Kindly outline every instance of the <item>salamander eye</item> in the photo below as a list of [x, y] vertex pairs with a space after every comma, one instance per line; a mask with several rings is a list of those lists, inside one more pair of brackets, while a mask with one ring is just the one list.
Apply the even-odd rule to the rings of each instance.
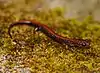
[[82, 45], [85, 46], [86, 46], [86, 43], [83, 42]]
[[86, 43], [84, 42], [79, 42], [79, 45], [82, 46], [86, 46]]

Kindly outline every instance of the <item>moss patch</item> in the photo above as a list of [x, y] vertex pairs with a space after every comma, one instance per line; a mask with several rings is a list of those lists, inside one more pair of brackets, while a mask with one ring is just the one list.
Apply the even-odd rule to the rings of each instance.
[[[3, 5], [3, 3], [1, 7], [0, 5], [0, 71], [3, 72], [11, 72], [16, 73], [20, 71], [31, 72], [37, 73], [41, 72], [46, 73], [83, 73], [100, 72], [100, 29], [100, 23], [97, 22], [93, 20], [91, 16], [87, 16], [87, 18], [83, 21], [81, 22], [75, 19], [67, 19], [63, 18], [63, 10], [62, 8], [58, 8], [52, 9], [45, 11], [30, 11], [23, 9], [20, 12], [17, 8], [16, 10], [16, 5], [13, 4]], [[34, 29], [32, 27], [24, 26], [17, 26], [13, 28], [11, 32], [14, 40], [15, 39], [21, 44], [18, 44], [11, 39], [8, 34], [8, 28], [10, 25], [10, 23], [12, 23], [15, 21], [22, 19], [34, 19], [34, 18], [38, 21], [42, 23], [47, 24], [49, 27], [54, 28], [55, 31], [63, 36], [70, 37], [74, 37], [81, 38], [90, 39], [92, 40], [90, 49], [79, 49], [75, 48], [75, 51], [79, 51], [77, 52], [72, 52], [67, 48], [61, 44], [59, 44], [50, 39], [46, 36], [40, 32], [36, 32], [36, 34], [33, 33]], [[24, 4], [23, 3], [23, 7], [28, 5]], [[35, 36], [35, 40], [34, 38]]]

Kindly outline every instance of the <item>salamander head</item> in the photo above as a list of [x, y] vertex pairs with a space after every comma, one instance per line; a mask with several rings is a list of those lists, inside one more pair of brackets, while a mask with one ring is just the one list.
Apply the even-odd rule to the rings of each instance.
[[64, 43], [70, 47], [74, 47], [85, 48], [90, 48], [90, 42], [92, 41], [85, 39], [87, 40], [81, 39], [66, 39], [68, 40], [64, 40]]
[[84, 40], [79, 40], [78, 43], [79, 46], [77, 47], [86, 48], [90, 48], [90, 44], [91, 40], [86, 40], [88, 39]]

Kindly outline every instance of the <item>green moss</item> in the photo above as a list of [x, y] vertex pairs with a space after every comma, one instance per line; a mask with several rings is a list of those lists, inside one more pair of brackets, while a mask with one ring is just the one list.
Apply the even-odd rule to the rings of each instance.
[[[100, 33], [100, 25], [98, 22], [94, 21], [92, 17], [91, 16], [87, 16], [87, 18], [82, 22], [79, 21], [75, 19], [64, 19], [63, 17], [64, 9], [62, 8], [55, 8], [50, 10], [44, 11], [31, 11], [29, 12], [22, 9], [21, 12], [17, 11], [16, 6], [13, 4], [5, 8], [4, 6], [0, 8], [0, 17], [0, 59], [0, 67], [7, 67], [9, 71], [11, 67], [13, 71], [14, 69], [14, 67], [17, 66], [24, 68], [24, 67], [28, 67], [30, 71], [37, 73], [41, 72], [48, 73], [57, 73], [55, 72], [62, 73], [86, 73], [97, 72], [99, 71], [100, 63]], [[91, 39], [91, 48], [87, 49], [81, 49], [75, 48], [75, 51], [79, 51], [77, 52], [72, 52], [67, 48], [61, 44], [59, 44], [50, 39], [46, 36], [40, 32], [33, 34], [34, 29], [32, 27], [24, 26], [17, 26], [13, 28], [11, 32], [12, 32], [13, 39], [12, 40], [9, 36], [7, 30], [8, 32], [8, 28], [12, 22], [21, 19], [32, 19], [32, 17], [41, 22], [46, 24], [50, 27], [54, 27], [55, 28], [57, 33], [61, 34], [62, 36], [82, 38], [89, 39]], [[12, 59], [6, 58], [8, 59], [2, 60], [1, 59], [5, 57], [3, 56], [7, 56], [8, 58], [10, 55]], [[15, 42], [12, 41], [15, 39], [21, 44], [18, 44]], [[15, 10], [11, 9], [14, 7], [15, 7]], [[38, 34], [38, 33], [39, 33], [39, 37]]]

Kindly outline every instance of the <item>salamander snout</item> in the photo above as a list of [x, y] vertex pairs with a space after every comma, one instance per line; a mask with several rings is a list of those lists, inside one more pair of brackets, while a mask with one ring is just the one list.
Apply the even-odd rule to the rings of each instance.
[[92, 41], [88, 40], [84, 40], [80, 42], [79, 43], [80, 47], [90, 48], [90, 42]]

